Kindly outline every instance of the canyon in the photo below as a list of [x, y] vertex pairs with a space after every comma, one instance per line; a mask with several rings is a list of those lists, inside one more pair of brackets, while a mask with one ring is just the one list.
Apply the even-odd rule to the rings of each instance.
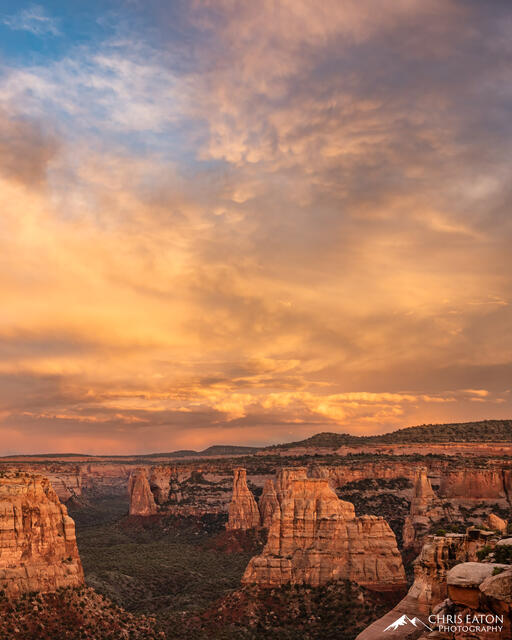
[[[0, 537], [0, 589], [12, 600], [37, 591], [51, 610], [47, 596], [70, 588], [69, 602], [83, 598], [85, 609], [104, 612], [112, 606], [128, 607], [128, 612], [116, 611], [116, 620], [124, 619], [131, 629], [139, 624], [148, 638], [156, 637], [152, 621], [137, 622], [141, 604], [156, 615], [166, 638], [213, 638], [223, 633], [237, 639], [256, 625], [267, 625], [279, 637], [293, 637], [293, 628], [308, 638], [322, 637], [322, 625], [333, 634], [330, 624], [347, 625], [360, 640], [376, 638], [398, 619], [426, 619], [431, 615], [502, 612], [506, 620], [501, 640], [509, 633], [512, 545], [507, 545], [511, 510], [512, 464], [505, 454], [508, 444], [479, 442], [474, 449], [480, 455], [459, 456], [468, 443], [442, 443], [441, 451], [436, 443], [360, 444], [341, 454], [342, 447], [301, 447], [261, 449], [234, 455], [166, 457], [160, 456], [97, 460], [76, 456], [0, 461], [0, 492], [3, 518]], [[407, 624], [385, 634], [392, 639], [418, 637], [422, 631]], [[295, 620], [280, 610], [296, 606]], [[338, 611], [329, 613], [329, 603], [337, 602]], [[16, 619], [16, 609], [10, 609], [7, 616]], [[77, 522], [77, 535], [68, 511]], [[321, 624], [314, 611], [322, 612]]]

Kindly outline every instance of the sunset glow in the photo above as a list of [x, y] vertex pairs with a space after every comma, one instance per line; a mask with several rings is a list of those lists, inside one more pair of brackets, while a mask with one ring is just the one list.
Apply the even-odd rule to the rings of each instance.
[[510, 417], [512, 363], [510, 170], [511, 142], [512, 25], [508, 3], [465, 0], [327, 1], [294, 0], [159, 2], [115, 2], [0, 2], [0, 454], [43, 452], [144, 453], [227, 443], [256, 445], [296, 440], [324, 430], [368, 435], [414, 424]]

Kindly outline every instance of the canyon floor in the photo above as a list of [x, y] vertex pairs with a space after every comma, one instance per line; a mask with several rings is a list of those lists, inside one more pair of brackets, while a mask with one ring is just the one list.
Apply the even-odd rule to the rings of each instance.
[[365, 590], [347, 581], [317, 587], [299, 586], [267, 590], [252, 588], [240, 589], [241, 578], [250, 559], [262, 549], [264, 541], [255, 531], [241, 532], [226, 532], [226, 516], [181, 517], [165, 516], [144, 517], [128, 516], [128, 498], [113, 496], [69, 506], [69, 512], [75, 521], [78, 547], [84, 569], [86, 584], [132, 615], [154, 618], [153, 632], [157, 638], [161, 632], [168, 640], [205, 639], [262, 639], [337, 638], [349, 640], [376, 618], [384, 614], [397, 601]]

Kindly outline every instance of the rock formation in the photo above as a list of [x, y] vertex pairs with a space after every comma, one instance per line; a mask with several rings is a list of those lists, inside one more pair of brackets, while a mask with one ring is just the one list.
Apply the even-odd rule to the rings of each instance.
[[281, 503], [285, 497], [287, 492], [291, 488], [293, 480], [302, 480], [307, 478], [307, 471], [305, 467], [280, 467], [276, 474], [276, 492], [279, 502]]
[[261, 521], [261, 526], [264, 528], [269, 529], [273, 518], [280, 509], [279, 503], [273, 480], [270, 478], [266, 480], [258, 505]]
[[472, 638], [495, 640], [511, 640], [512, 582], [512, 569], [509, 565], [469, 562], [457, 565], [447, 573], [448, 598], [438, 605], [429, 621], [434, 629], [435, 637], [449, 639], [456, 638], [461, 640]]
[[171, 475], [172, 473], [171, 467], [165, 466], [152, 467], [149, 479], [149, 485], [155, 501], [158, 505], [162, 505], [169, 499]]
[[507, 503], [507, 493], [504, 481], [504, 473], [502, 469], [496, 468], [473, 468], [462, 468], [450, 469], [442, 474], [438, 495], [442, 498], [456, 499], [460, 502], [464, 502], [471, 503], [476, 501], [491, 500], [506, 505]]
[[504, 520], [498, 516], [493, 513], [490, 513], [487, 518], [486, 522], [486, 526], [491, 530], [497, 531], [501, 534], [505, 534], [507, 530], [508, 523]]
[[[448, 596], [447, 578], [448, 572], [458, 563], [477, 560], [477, 551], [487, 545], [489, 535], [477, 529], [469, 529], [466, 534], [448, 534], [444, 536], [429, 536], [419, 556], [414, 562], [414, 581], [405, 598], [399, 602], [397, 606], [358, 635], [356, 640], [381, 640], [385, 629], [404, 614], [412, 618], [417, 616], [426, 619], [436, 605], [444, 600]], [[402, 639], [419, 636], [418, 630], [407, 626], [397, 629], [391, 637], [395, 639]]]
[[422, 467], [417, 470], [415, 480], [409, 515], [405, 519], [403, 530], [403, 545], [405, 549], [412, 548], [418, 553], [421, 549], [424, 536], [427, 534], [430, 527], [434, 522], [438, 521], [444, 516], [451, 517], [448, 508], [443, 508], [441, 501], [437, 499], [427, 475], [427, 469]]
[[234, 468], [233, 491], [232, 499], [228, 509], [228, 522], [226, 526], [227, 530], [243, 530], [255, 528], [260, 526], [260, 513], [254, 497], [247, 485], [246, 478], [246, 470], [242, 468]]
[[132, 516], [147, 516], [157, 514], [157, 507], [150, 486], [145, 468], [139, 468], [134, 471], [130, 477], [128, 489], [130, 498], [129, 514]]
[[243, 577], [243, 583], [270, 587], [291, 583], [302, 583], [318, 586], [335, 579], [349, 579], [362, 585], [380, 588], [402, 588], [405, 583], [404, 569], [393, 532], [382, 518], [371, 516], [356, 518], [353, 504], [339, 500], [326, 479], [306, 478], [304, 469], [281, 469], [276, 482], [280, 507], [271, 522], [267, 543], [262, 554], [251, 559]]
[[83, 572], [76, 543], [74, 521], [68, 516], [66, 507], [60, 503], [57, 495], [47, 478], [23, 473], [11, 474], [1, 473], [0, 478], [0, 591], [4, 591], [7, 596], [17, 596], [23, 593], [33, 591], [54, 591], [60, 587], [79, 586], [84, 584]]
[[480, 598], [480, 593], [479, 588], [486, 578], [491, 577], [495, 572], [496, 568], [503, 570], [510, 568], [510, 565], [506, 565], [491, 563], [466, 562], [457, 565], [448, 572], [446, 579], [448, 596], [452, 602], [469, 607], [474, 609], [478, 609]]

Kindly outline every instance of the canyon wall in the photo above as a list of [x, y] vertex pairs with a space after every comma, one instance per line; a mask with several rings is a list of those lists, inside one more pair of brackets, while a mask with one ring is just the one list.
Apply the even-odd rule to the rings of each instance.
[[74, 521], [68, 516], [66, 507], [61, 504], [57, 495], [46, 477], [19, 473], [13, 474], [2, 472], [0, 476], [0, 589], [10, 596], [17, 596], [23, 593], [33, 591], [53, 591], [60, 587], [79, 586], [84, 584], [83, 572], [76, 543]]
[[486, 500], [491, 500], [507, 505], [507, 496], [509, 487], [505, 486], [509, 478], [509, 473], [505, 474], [505, 470], [498, 468], [461, 468], [446, 470], [441, 476], [438, 494], [440, 498], [447, 498], [456, 500], [462, 502], [468, 502]]
[[232, 479], [227, 475], [216, 474], [208, 467], [209, 471], [205, 473], [197, 468], [193, 468], [159, 465], [150, 468], [140, 467], [131, 472], [128, 484], [128, 491], [130, 499], [130, 515], [147, 516], [158, 514], [199, 517], [208, 514], [227, 514], [232, 492]]

